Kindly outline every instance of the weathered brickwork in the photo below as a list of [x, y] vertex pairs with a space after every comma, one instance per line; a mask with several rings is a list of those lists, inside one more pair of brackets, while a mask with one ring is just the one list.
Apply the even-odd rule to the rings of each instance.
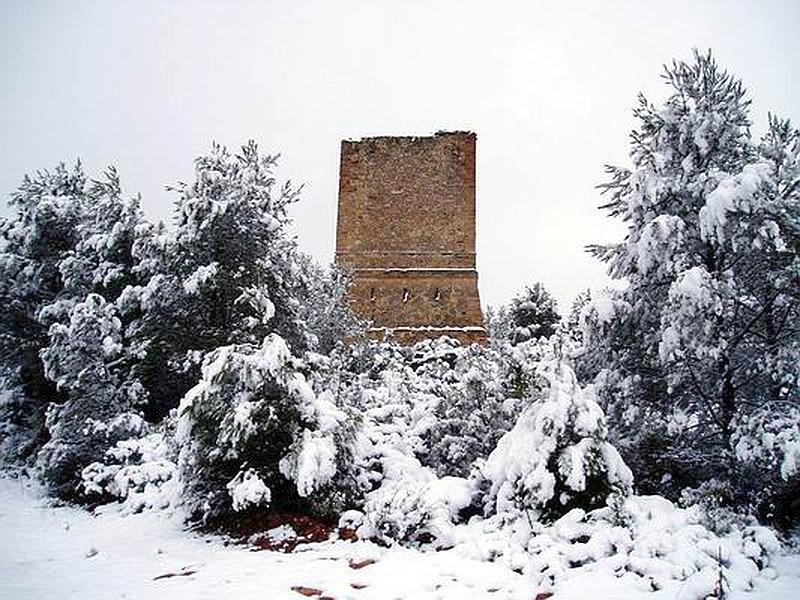
[[379, 137], [342, 142], [336, 252], [337, 262], [352, 269], [355, 278], [348, 297], [356, 312], [372, 321], [374, 335], [381, 336], [388, 329], [400, 342], [407, 343], [444, 334], [459, 338], [464, 342], [484, 342], [485, 336], [478, 292], [475, 250], [475, 133], [453, 132], [427, 137]]

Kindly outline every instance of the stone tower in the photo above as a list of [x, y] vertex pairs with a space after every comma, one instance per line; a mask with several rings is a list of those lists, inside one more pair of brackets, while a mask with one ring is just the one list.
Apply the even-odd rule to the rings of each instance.
[[475, 247], [475, 133], [441, 132], [432, 137], [378, 137], [342, 142], [336, 248], [336, 261], [352, 270], [354, 280], [348, 298], [355, 312], [372, 321], [372, 337], [381, 337], [388, 329], [400, 343], [412, 343], [422, 338], [449, 335], [465, 343], [486, 341], [478, 292]]

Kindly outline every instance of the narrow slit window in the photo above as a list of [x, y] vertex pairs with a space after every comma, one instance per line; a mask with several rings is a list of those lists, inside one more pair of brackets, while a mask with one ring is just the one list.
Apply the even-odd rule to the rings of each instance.
[[408, 301], [409, 297], [409, 290], [406, 288], [404, 288], [403, 291], [403, 303], [405, 303]]
[[439, 302], [441, 298], [441, 291], [439, 288], [435, 288], [434, 295], [434, 302]]
[[376, 298], [376, 290], [374, 287], [370, 289], [370, 300], [371, 302], [375, 302]]

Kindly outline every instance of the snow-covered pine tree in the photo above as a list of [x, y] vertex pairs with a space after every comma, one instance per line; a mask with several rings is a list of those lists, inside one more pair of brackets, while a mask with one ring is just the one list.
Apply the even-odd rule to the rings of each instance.
[[351, 281], [351, 276], [343, 267], [333, 264], [325, 269], [306, 254], [298, 253], [298, 261], [306, 284], [300, 299], [299, 319], [308, 327], [310, 349], [321, 354], [328, 355], [343, 342], [352, 343], [364, 339], [366, 327], [365, 323], [355, 315], [346, 300], [346, 293]]
[[573, 302], [564, 323], [566, 332], [576, 342], [581, 343], [583, 336], [581, 318], [584, 309], [591, 299], [591, 290], [588, 289], [578, 293]]
[[278, 186], [274, 173], [278, 156], [260, 155], [256, 143], [251, 141], [242, 147], [239, 154], [232, 155], [223, 147], [215, 145], [209, 154], [195, 160], [195, 181], [177, 186], [180, 197], [177, 204], [177, 228], [175, 234], [175, 272], [181, 276], [186, 299], [196, 320], [193, 334], [195, 348], [202, 350], [233, 342], [260, 342], [268, 332], [276, 331], [298, 351], [307, 345], [305, 326], [298, 319], [298, 296], [306, 284], [301, 279], [295, 240], [288, 231], [290, 221], [286, 208], [298, 199], [301, 188], [294, 188], [290, 181]]
[[181, 397], [196, 381], [196, 372], [188, 373], [184, 367], [186, 355], [183, 345], [192, 322], [180, 309], [183, 290], [180, 279], [170, 272], [170, 262], [174, 254], [171, 234], [162, 223], [154, 224], [143, 222], [137, 227], [135, 239], [131, 252], [135, 262], [132, 270], [135, 275], [136, 283], [125, 288], [115, 303], [126, 324], [126, 339], [130, 347], [130, 354], [137, 359], [131, 363], [131, 378], [141, 383], [146, 399], [142, 409], [147, 420], [152, 423], [158, 423], [176, 407]]
[[108, 301], [118, 298], [126, 287], [137, 282], [135, 269], [138, 261], [132, 254], [141, 228], [146, 227], [140, 205], [140, 197], [123, 197], [120, 180], [117, 170], [112, 165], [104, 174], [103, 178], [91, 181], [86, 190], [85, 215], [78, 227], [78, 243], [59, 264], [64, 283], [65, 295], [78, 298], [94, 293], [100, 294]]
[[535, 365], [541, 359], [541, 350], [548, 345], [548, 341], [560, 328], [561, 317], [557, 311], [556, 302], [542, 284], [537, 282], [526, 287], [524, 291], [516, 296], [506, 305], [487, 313], [487, 319], [491, 345], [502, 357], [506, 394], [510, 397], [520, 399], [533, 392], [536, 387]]
[[505, 304], [498, 306], [489, 306], [485, 312], [484, 317], [485, 325], [491, 346], [497, 349], [501, 349], [507, 343], [511, 336], [511, 332], [513, 327], [508, 312], [508, 308]]
[[11, 216], [0, 220], [0, 366], [1, 387], [8, 389], [2, 396], [7, 399], [0, 406], [0, 434], [3, 459], [10, 460], [29, 458], [36, 451], [43, 440], [44, 410], [49, 402], [58, 400], [62, 397], [45, 374], [39, 355], [48, 342], [47, 327], [38, 319], [41, 308], [52, 301], [62, 292], [64, 285], [60, 265], [66, 254], [74, 248], [78, 240], [77, 228], [84, 218], [86, 199], [86, 178], [79, 163], [70, 170], [62, 163], [53, 171], [42, 171], [33, 176], [26, 176], [18, 189], [10, 198]]
[[101, 458], [107, 448], [120, 440], [141, 433], [144, 423], [136, 410], [146, 402], [146, 391], [135, 374], [140, 357], [132, 348], [127, 330], [130, 320], [116, 304], [126, 289], [137, 282], [134, 248], [143, 219], [138, 198], [126, 199], [122, 196], [119, 179], [115, 170], [111, 167], [102, 179], [86, 186], [83, 217], [75, 228], [76, 244], [58, 264], [64, 286], [52, 301], [40, 308], [38, 320], [48, 327], [48, 344], [41, 350], [41, 359], [47, 376], [65, 396], [63, 402], [49, 406], [47, 420], [48, 440], [36, 459], [48, 486], [60, 496], [76, 496], [81, 479], [81, 470], [92, 462]]
[[557, 325], [561, 319], [554, 299], [541, 283], [537, 282], [526, 287], [524, 291], [513, 298], [508, 306], [508, 315], [511, 327], [510, 340], [512, 344], [517, 344], [531, 339], [548, 338], [555, 333]]
[[734, 444], [740, 424], [751, 421], [750, 416], [764, 410], [787, 410], [797, 406], [798, 245], [797, 230], [798, 214], [797, 135], [789, 125], [772, 119], [766, 140], [760, 146], [750, 139], [749, 103], [742, 82], [721, 69], [711, 54], [695, 53], [693, 62], [676, 62], [665, 68], [665, 79], [672, 93], [661, 108], [641, 97], [635, 115], [640, 123], [632, 135], [631, 169], [609, 167], [610, 181], [601, 187], [611, 196], [605, 208], [629, 227], [624, 242], [593, 249], [609, 266], [610, 275], [628, 281], [625, 289], [584, 307], [586, 354], [600, 376], [599, 383], [619, 438], [644, 490], [669, 492], [668, 480], [677, 488], [716, 476], [740, 483], [739, 492], [747, 496], [746, 482], [735, 459]]
[[167, 238], [159, 231], [152, 231], [149, 241], [140, 248], [141, 259], [153, 275], [149, 282], [130, 292], [128, 300], [142, 312], [134, 327], [145, 357], [142, 377], [151, 393], [156, 414], [162, 416], [177, 405], [180, 398], [198, 380], [204, 354], [218, 347], [235, 343], [260, 343], [269, 332], [279, 332], [297, 353], [308, 347], [308, 332], [300, 316], [300, 300], [307, 292], [307, 282], [299, 265], [295, 241], [289, 234], [288, 206], [297, 199], [300, 191], [287, 182], [280, 186], [273, 175], [278, 156], [260, 156], [255, 142], [248, 142], [236, 156], [216, 144], [209, 153], [196, 159], [194, 181], [177, 185], [176, 228]]
[[103, 457], [106, 450], [117, 442], [141, 434], [144, 428], [144, 420], [135, 412], [130, 411], [141, 401], [141, 385], [126, 385], [124, 364], [126, 357], [123, 328], [115, 307], [98, 294], [91, 294], [71, 308], [68, 323], [54, 323], [49, 330], [49, 344], [41, 353], [47, 376], [68, 396], [66, 402], [49, 404], [46, 421], [48, 440], [37, 455], [37, 465], [50, 491], [61, 497], [77, 498], [83, 469]]

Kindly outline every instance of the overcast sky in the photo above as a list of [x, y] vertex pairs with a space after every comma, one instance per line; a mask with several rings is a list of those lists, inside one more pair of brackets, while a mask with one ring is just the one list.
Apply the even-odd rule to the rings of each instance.
[[527, 282], [543, 281], [565, 310], [580, 289], [605, 285], [604, 267], [582, 251], [585, 244], [618, 238], [623, 230], [595, 208], [601, 201], [594, 186], [604, 180], [603, 163], [626, 164], [632, 108], [639, 90], [656, 99], [664, 96], [660, 65], [674, 57], [689, 58], [692, 47], [713, 48], [721, 62], [744, 80], [752, 97], [756, 133], [762, 131], [768, 110], [800, 122], [800, 1], [704, 2], [381, 2], [375, 1], [285, 2], [0, 1], [0, 191], [4, 201], [26, 173], [80, 157], [92, 176], [111, 163], [119, 168], [126, 191], [142, 194], [144, 211], [153, 219], [169, 219], [174, 197], [163, 186], [192, 177], [192, 159], [216, 141], [234, 148], [252, 137], [267, 151], [283, 153], [279, 175], [305, 184], [305, 195], [294, 211], [301, 246], [326, 263], [333, 259], [340, 140], [373, 135], [421, 135], [454, 128], [478, 133], [478, 264], [483, 305], [505, 302]]

